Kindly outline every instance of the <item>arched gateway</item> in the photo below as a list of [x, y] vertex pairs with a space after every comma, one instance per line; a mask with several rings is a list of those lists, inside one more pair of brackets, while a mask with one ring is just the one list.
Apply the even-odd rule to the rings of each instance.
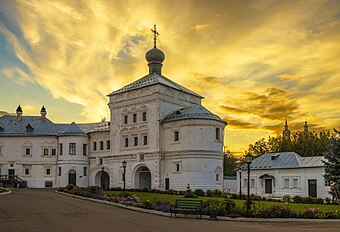
[[109, 187], [110, 179], [109, 175], [106, 171], [102, 170], [100, 171], [98, 171], [95, 177], [95, 186], [99, 186], [104, 189], [108, 189], [110, 186]]
[[145, 189], [143, 188], [151, 189], [151, 173], [149, 169], [147, 167], [143, 166], [141, 167], [140, 167], [136, 170], [134, 180], [135, 186], [133, 187], [140, 189]]

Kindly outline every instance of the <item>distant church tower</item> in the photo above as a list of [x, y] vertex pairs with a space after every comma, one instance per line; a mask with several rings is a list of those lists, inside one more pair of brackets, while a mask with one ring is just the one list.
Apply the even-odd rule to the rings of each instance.
[[290, 131], [288, 127], [287, 119], [285, 119], [285, 129], [283, 131], [283, 139], [290, 139]]
[[304, 128], [304, 132], [308, 132], [308, 126], [307, 121], [305, 121]]

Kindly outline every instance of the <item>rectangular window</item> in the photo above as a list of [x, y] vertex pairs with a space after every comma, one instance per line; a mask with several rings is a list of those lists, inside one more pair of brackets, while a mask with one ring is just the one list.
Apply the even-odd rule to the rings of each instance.
[[46, 175], [50, 175], [51, 173], [51, 172], [50, 168], [47, 168], [46, 171]]
[[178, 163], [176, 163], [176, 172], [179, 172], [180, 170], [180, 164]]
[[25, 175], [29, 175], [29, 168], [25, 168]]
[[243, 182], [243, 187], [247, 187], [248, 184], [247, 179], [244, 179]]
[[147, 145], [148, 143], [148, 139], [147, 135], [144, 135], [143, 138], [143, 145]]
[[52, 155], [55, 156], [56, 154], [56, 149], [54, 147], [52, 150]]
[[128, 138], [125, 138], [124, 141], [124, 146], [127, 147], [128, 147], [129, 143]]
[[100, 141], [100, 150], [103, 150], [104, 149], [104, 145], [103, 141]]
[[69, 155], [76, 155], [76, 143], [69, 143]]
[[179, 141], [179, 131], [174, 131], [174, 141]]
[[133, 114], [133, 123], [136, 123], [137, 121], [137, 114]]
[[298, 179], [294, 178], [293, 181], [293, 188], [298, 188]]
[[83, 172], [84, 170], [83, 176], [87, 176], [87, 167], [84, 167], [84, 169]]
[[87, 144], [83, 144], [83, 156], [87, 156]]
[[284, 179], [284, 188], [289, 188], [289, 181], [290, 183], [289, 179]]
[[61, 175], [62, 170], [61, 167], [58, 167], [58, 176], [62, 176]]
[[220, 128], [216, 128], [216, 132], [215, 136], [216, 140], [220, 140]]
[[99, 160], [99, 164], [102, 165], [103, 163], [103, 158], [100, 158]]
[[255, 181], [256, 180], [252, 179], [250, 181], [250, 187], [253, 188], [255, 187]]
[[44, 155], [47, 156], [48, 154], [48, 149], [44, 149]]
[[28, 155], [30, 155], [30, 148], [26, 148], [25, 150], [25, 154]]
[[219, 182], [219, 174], [216, 174], [216, 178], [215, 176], [217, 182], [218, 180]]
[[124, 124], [128, 124], [128, 116], [126, 114], [124, 117]]
[[63, 145], [61, 142], [59, 145], [59, 155], [63, 155]]
[[106, 149], [109, 150], [110, 148], [110, 140], [107, 140], [106, 143]]
[[147, 117], [146, 112], [143, 112], [142, 117], [142, 121], [146, 121], [147, 119]]
[[93, 142], [93, 150], [97, 150], [97, 142]]
[[138, 137], [136, 135], [134, 138], [134, 146], [138, 146]]
[[45, 181], [45, 187], [47, 188], [51, 188], [52, 186], [52, 181]]

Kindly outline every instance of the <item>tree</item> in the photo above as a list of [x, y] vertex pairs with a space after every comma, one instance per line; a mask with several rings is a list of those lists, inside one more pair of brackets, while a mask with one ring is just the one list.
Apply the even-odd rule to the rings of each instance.
[[340, 138], [340, 133], [338, 132], [337, 131], [337, 136], [335, 136], [331, 139], [328, 152], [326, 152], [324, 156], [326, 160], [324, 161], [325, 167], [325, 172], [326, 174], [324, 176], [326, 180], [332, 182], [336, 183], [336, 184], [339, 189], [340, 185]]
[[277, 135], [273, 137], [269, 136], [267, 140], [264, 137], [253, 144], [250, 144], [246, 153], [248, 152], [252, 153], [256, 157], [265, 154], [269, 153], [284, 152], [295, 152], [304, 157], [307, 156], [322, 156], [329, 148], [330, 141], [333, 136], [329, 133], [321, 132], [319, 135], [313, 132], [307, 132], [296, 132], [292, 134], [290, 139], [283, 139], [282, 135]]
[[230, 151], [227, 151], [224, 156], [224, 165], [223, 169], [224, 175], [229, 176], [235, 176], [236, 174], [236, 168], [237, 170], [239, 163], [238, 165], [239, 160], [232, 154], [231, 155]]

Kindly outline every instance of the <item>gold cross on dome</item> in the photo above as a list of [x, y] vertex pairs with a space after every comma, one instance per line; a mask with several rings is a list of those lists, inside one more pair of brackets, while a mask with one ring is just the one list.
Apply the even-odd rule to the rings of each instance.
[[153, 33], [154, 41], [154, 47], [156, 47], [157, 36], [160, 35], [157, 31], [156, 28], [156, 24], [155, 24], [153, 29], [151, 29], [152, 33]]

